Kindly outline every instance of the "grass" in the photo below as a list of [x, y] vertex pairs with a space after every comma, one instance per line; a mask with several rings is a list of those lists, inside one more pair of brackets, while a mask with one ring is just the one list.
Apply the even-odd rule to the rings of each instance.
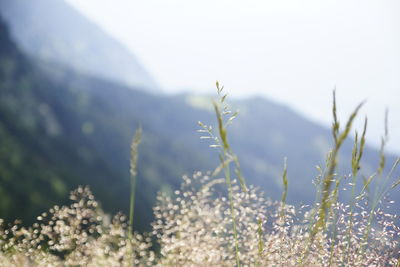
[[[228, 141], [228, 128], [238, 114], [229, 109], [223, 87], [217, 82], [218, 99], [213, 103], [217, 121], [216, 131], [212, 126], [199, 122], [202, 139], [211, 140], [210, 146], [218, 150], [220, 162], [214, 171], [205, 173], [197, 172], [192, 177], [184, 176], [181, 189], [175, 191], [173, 196], [160, 194], [154, 210], [154, 220], [151, 233], [138, 234], [133, 230], [138, 150], [141, 134], [141, 128], [136, 132], [131, 148], [131, 193], [129, 218], [122, 214], [111, 217], [103, 212], [87, 187], [81, 187], [71, 193], [71, 206], [56, 207], [37, 217], [37, 222], [28, 228], [16, 224], [6, 225], [0, 220], [0, 267], [17, 266], [314, 266], [400, 266], [400, 229], [397, 225], [399, 217], [386, 212], [385, 207], [392, 202], [386, 199], [389, 191], [398, 187], [400, 181], [389, 184], [400, 160], [396, 162], [385, 177], [384, 172], [386, 165], [384, 150], [387, 140], [387, 130], [382, 140], [379, 165], [375, 174], [366, 179], [362, 187], [357, 186], [364, 152], [367, 123], [366, 119], [361, 136], [355, 135], [349, 179], [337, 174], [338, 158], [342, 145], [352, 130], [352, 125], [362, 105], [358, 105], [347, 121], [343, 130], [337, 117], [335, 94], [333, 100], [333, 118], [332, 133], [335, 147], [328, 154], [325, 166], [318, 167], [316, 199], [313, 206], [296, 207], [286, 202], [290, 182], [287, 172], [287, 162], [285, 158], [282, 177], [283, 189], [281, 201], [270, 201], [259, 189], [247, 184], [241, 172], [239, 161]], [[345, 195], [342, 184], [350, 180], [350, 193], [348, 202], [341, 204], [339, 194]], [[369, 193], [375, 183], [375, 193]], [[227, 188], [224, 193], [220, 186]], [[155, 243], [159, 248], [155, 252]]]

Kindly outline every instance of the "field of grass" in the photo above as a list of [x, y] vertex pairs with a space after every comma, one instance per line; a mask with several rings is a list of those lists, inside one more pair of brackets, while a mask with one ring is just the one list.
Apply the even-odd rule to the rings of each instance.
[[[134, 218], [135, 192], [141, 188], [136, 188], [137, 159], [140, 154], [140, 129], [132, 141], [131, 180], [131, 208], [129, 217], [122, 214], [112, 216], [105, 214], [88, 187], [80, 187], [71, 193], [71, 204], [67, 206], [56, 206], [37, 217], [37, 221], [30, 227], [21, 226], [18, 222], [6, 224], [0, 220], [0, 267], [19, 266], [322, 266], [400, 266], [400, 232], [397, 215], [387, 212], [388, 207], [394, 203], [388, 198], [390, 190], [396, 190], [399, 182], [392, 179], [400, 159], [385, 173], [386, 165], [384, 150], [387, 139], [387, 131], [382, 140], [380, 163], [375, 173], [361, 181], [360, 164], [364, 151], [367, 120], [360, 135], [356, 133], [352, 155], [351, 168], [345, 176], [337, 174], [338, 156], [341, 146], [352, 130], [352, 125], [362, 104], [357, 107], [342, 128], [336, 113], [336, 103], [334, 95], [332, 133], [335, 145], [327, 155], [325, 166], [317, 166], [319, 173], [313, 182], [316, 189], [314, 206], [295, 206], [285, 203], [290, 182], [286, 169], [286, 160], [283, 159], [282, 180], [284, 190], [280, 201], [272, 201], [258, 189], [247, 183], [241, 172], [239, 160], [229, 142], [227, 129], [238, 114], [229, 109], [223, 87], [217, 82], [218, 99], [213, 102], [217, 123], [216, 129], [199, 121], [201, 138], [210, 141], [210, 146], [218, 151], [220, 160], [216, 169], [207, 173], [196, 172], [191, 177], [183, 176], [181, 189], [170, 195], [158, 195], [158, 203], [153, 209], [155, 217], [151, 232], [139, 234], [132, 229]], [[340, 199], [349, 199], [344, 204]]]

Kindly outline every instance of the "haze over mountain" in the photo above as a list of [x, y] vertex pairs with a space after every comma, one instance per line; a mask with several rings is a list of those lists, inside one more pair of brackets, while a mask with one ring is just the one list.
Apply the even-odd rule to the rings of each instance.
[[[261, 96], [292, 107], [298, 112], [328, 127], [331, 123], [330, 100], [329, 96], [336, 85], [340, 116], [344, 116], [352, 111], [355, 100], [367, 100], [360, 117], [368, 115], [370, 128], [368, 134], [369, 143], [379, 148], [380, 140], [384, 130], [382, 122], [386, 108], [389, 108], [389, 131], [391, 137], [387, 149], [400, 153], [400, 107], [398, 103], [400, 99], [400, 28], [400, 1], [390, 0], [340, 0], [330, 1], [308, 0], [287, 0], [279, 1], [253, 0], [245, 1], [217, 0], [190, 1], [184, 0], [149, 0], [143, 1], [119, 0], [117, 5], [114, 1], [84, 0], [66, 0], [118, 39], [138, 55], [167, 92], [179, 92], [214, 93], [213, 83], [216, 79], [224, 82], [231, 95], [238, 97]], [[362, 127], [363, 119], [357, 124]]]
[[156, 82], [133, 54], [124, 46], [109, 36], [99, 27], [83, 16], [75, 9], [61, 0], [0, 0], [0, 13], [11, 28], [11, 33], [19, 47], [31, 56], [47, 62], [54, 62], [69, 65], [77, 71], [119, 82], [127, 85], [146, 88], [146, 90], [157, 91], [159, 87]]
[[[208, 147], [208, 142], [199, 139], [197, 121], [214, 124], [215, 120], [209, 97], [185, 94], [172, 96], [163, 95], [158, 96], [135, 87], [128, 86], [93, 75], [84, 74], [70, 65], [63, 66], [58, 62], [46, 61], [25, 55], [13, 41], [5, 23], [0, 23], [0, 217], [8, 220], [19, 218], [29, 221], [52, 205], [65, 203], [69, 191], [81, 184], [90, 186], [107, 212], [127, 211], [129, 191], [129, 154], [131, 138], [138, 123], [142, 124], [144, 131], [139, 157], [137, 207], [137, 226], [143, 229], [148, 225], [152, 217], [152, 206], [158, 191], [170, 192], [179, 186], [183, 174], [191, 175], [195, 171], [209, 171], [218, 165], [217, 152]], [[281, 194], [281, 177], [284, 156], [288, 157], [289, 189], [288, 201], [293, 203], [310, 202], [315, 197], [312, 181], [317, 173], [314, 166], [323, 163], [331, 144], [331, 131], [306, 119], [289, 108], [264, 99], [254, 98], [232, 101], [233, 109], [239, 108], [240, 113], [230, 130], [228, 137], [240, 159], [244, 174], [249, 184], [260, 186], [269, 197], [278, 198]], [[365, 175], [370, 175], [378, 166], [378, 151], [366, 147], [362, 168]], [[344, 146], [344, 152], [341, 156], [342, 167], [350, 163], [352, 144], [350, 139]], [[387, 156], [388, 166], [394, 162], [394, 156]], [[348, 174], [341, 168], [340, 174]], [[31, 31], [46, 31], [37, 28]], [[38, 32], [37, 36], [48, 36]]]

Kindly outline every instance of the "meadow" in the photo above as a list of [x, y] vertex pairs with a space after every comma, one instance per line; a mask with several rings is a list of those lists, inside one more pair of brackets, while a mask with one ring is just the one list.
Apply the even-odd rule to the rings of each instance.
[[339, 152], [344, 142], [351, 134], [354, 121], [363, 104], [358, 105], [345, 123], [341, 124], [336, 112], [337, 108], [334, 91], [332, 108], [333, 120], [332, 126], [333, 146], [327, 153], [325, 164], [317, 167], [318, 173], [310, 187], [315, 187], [315, 200], [313, 205], [290, 204], [286, 202], [290, 180], [287, 171], [287, 164], [284, 158], [281, 178], [284, 189], [280, 200], [272, 200], [259, 189], [246, 183], [241, 170], [240, 161], [229, 142], [229, 126], [239, 114], [230, 110], [224, 88], [216, 82], [218, 97], [213, 103], [217, 123], [215, 127], [199, 122], [200, 137], [218, 152], [220, 161], [214, 171], [197, 172], [190, 176], [183, 176], [181, 188], [170, 194], [159, 193], [157, 205], [153, 208], [154, 218], [151, 232], [139, 233], [133, 228], [135, 217], [135, 195], [137, 191], [137, 163], [140, 152], [141, 128], [137, 130], [131, 145], [131, 195], [129, 216], [121, 213], [112, 216], [104, 212], [87, 186], [80, 187], [70, 193], [71, 205], [55, 206], [48, 211], [38, 216], [36, 222], [29, 227], [23, 226], [18, 220], [11, 224], [0, 221], [0, 266], [228, 266], [400, 266], [400, 232], [398, 215], [388, 212], [394, 203], [389, 194], [399, 188], [400, 180], [393, 180], [400, 158], [391, 166], [386, 166], [385, 149], [388, 138], [387, 130], [383, 135], [380, 153], [380, 161], [375, 173], [363, 179], [361, 162], [366, 142], [367, 119], [361, 132], [355, 134], [350, 167], [343, 176], [337, 171], [339, 164]]

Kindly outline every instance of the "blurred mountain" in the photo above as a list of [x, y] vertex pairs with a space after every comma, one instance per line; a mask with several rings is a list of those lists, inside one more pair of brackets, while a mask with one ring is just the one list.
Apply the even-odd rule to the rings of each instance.
[[[163, 135], [163, 129], [155, 129], [146, 119], [146, 111], [159, 112], [158, 106], [163, 106], [166, 100], [161, 98], [102, 80], [85, 76], [58, 66], [34, 62], [21, 54], [10, 40], [6, 26], [1, 22], [0, 28], [0, 217], [8, 220], [21, 218], [29, 222], [52, 205], [65, 203], [69, 191], [79, 185], [89, 185], [101, 202], [106, 211], [114, 212], [127, 209], [129, 198], [129, 145], [135, 129], [140, 122], [144, 129], [144, 140], [140, 148], [137, 207], [139, 227], [149, 223], [152, 212], [152, 205], [159, 190], [167, 191], [179, 185], [182, 173], [189, 173], [206, 165], [207, 159], [187, 148], [185, 144]], [[140, 113], [135, 112], [143, 103], [147, 108], [139, 108]]]
[[158, 85], [134, 55], [125, 47], [111, 37], [100, 28], [82, 15], [72, 7], [62, 0], [0, 0], [0, 14], [10, 27], [13, 38], [21, 49], [32, 57], [39, 58], [46, 62], [55, 62], [67, 65], [80, 72], [104, 78], [131, 86], [134, 86], [152, 91], [160, 90]]
[[[136, 209], [137, 213], [137, 228], [142, 229], [148, 226], [152, 216], [152, 208], [158, 191], [170, 192], [179, 186], [183, 174], [191, 175], [195, 171], [210, 171], [218, 165], [217, 151], [208, 147], [208, 141], [199, 139], [197, 121], [214, 124], [215, 120], [209, 97], [187, 95], [167, 96], [158, 96], [110, 81], [81, 73], [53, 62], [45, 62], [24, 56], [12, 41], [4, 23], [0, 23], [0, 217], [9, 220], [20, 218], [29, 223], [36, 215], [53, 205], [61, 205], [67, 201], [68, 192], [79, 185], [89, 185], [107, 212], [114, 212], [120, 210], [127, 211], [129, 200], [129, 165], [130, 143], [136, 127], [141, 124], [144, 130], [143, 142], [140, 147]], [[311, 183], [317, 174], [314, 166], [323, 163], [331, 144], [330, 130], [311, 122], [297, 114], [289, 108], [264, 99], [234, 100], [232, 108], [241, 110], [239, 116], [230, 129], [228, 137], [235, 152], [239, 155], [243, 171], [249, 184], [260, 186], [269, 197], [279, 198], [282, 192], [281, 177], [284, 156], [288, 156], [289, 190], [289, 203], [312, 202], [315, 191]], [[378, 165], [378, 152], [366, 147], [362, 168], [366, 176], [375, 171]], [[343, 152], [340, 156], [341, 165], [340, 174], [348, 174], [344, 168], [349, 165], [352, 146], [350, 139], [344, 146]], [[388, 166], [394, 162], [394, 156], [387, 156]]]

